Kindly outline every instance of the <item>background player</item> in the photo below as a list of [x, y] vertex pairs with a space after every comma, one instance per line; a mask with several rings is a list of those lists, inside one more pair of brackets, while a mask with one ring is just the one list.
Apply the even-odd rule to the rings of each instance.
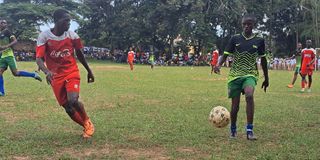
[[311, 48], [312, 44], [312, 42], [311, 40], [307, 40], [306, 43], [306, 48], [302, 50], [301, 59], [301, 69], [300, 73], [302, 78], [301, 87], [301, 92], [304, 92], [305, 90], [305, 85], [307, 84], [306, 77], [308, 74], [308, 92], [311, 92], [312, 76], [315, 65], [314, 63], [315, 61], [315, 57], [316, 53], [315, 49]]
[[[37, 42], [36, 60], [38, 65], [45, 74], [48, 84], [51, 84], [53, 91], [60, 105], [63, 106], [69, 117], [80, 125], [84, 127], [83, 134], [84, 139], [92, 136], [94, 132], [94, 127], [90, 119], [84, 109], [84, 105], [78, 100], [80, 88], [80, 73], [74, 55], [74, 51], [79, 60], [88, 72], [87, 79], [88, 77], [88, 83], [94, 82], [94, 76], [85, 59], [83, 53], [83, 46], [79, 37], [76, 33], [69, 31], [71, 17], [68, 11], [62, 9], [58, 9], [53, 13], [54, 23], [54, 28], [43, 32], [39, 36]], [[43, 57], [45, 59], [46, 67], [44, 64]]]
[[223, 58], [219, 62], [214, 69], [215, 74], [220, 72], [220, 67], [230, 54], [234, 56], [234, 60], [229, 73], [228, 80], [228, 92], [229, 96], [232, 100], [231, 115], [231, 132], [230, 137], [234, 139], [237, 135], [237, 128], [236, 124], [237, 120], [237, 114], [239, 110], [240, 98], [241, 92], [245, 94], [246, 102], [247, 123], [246, 130], [248, 140], [254, 140], [258, 139], [254, 136], [253, 131], [254, 105], [254, 100], [253, 96], [255, 87], [259, 76], [256, 59], [261, 56], [261, 63], [265, 79], [262, 85], [265, 92], [269, 84], [268, 73], [264, 39], [257, 36], [257, 35], [251, 32], [256, 23], [256, 18], [252, 15], [245, 15], [242, 19], [242, 23], [243, 33], [233, 36], [229, 41], [224, 52]]
[[297, 45], [296, 53], [289, 59], [296, 59], [294, 74], [292, 80], [292, 82], [286, 86], [289, 88], [293, 88], [294, 85], [297, 78], [298, 73], [300, 72], [301, 60], [302, 44], [299, 42]]
[[9, 65], [9, 67], [11, 71], [14, 76], [23, 77], [30, 77], [35, 79], [41, 82], [42, 81], [40, 76], [36, 73], [29, 72], [23, 71], [18, 71], [13, 51], [12, 46], [17, 43], [17, 40], [15, 36], [11, 33], [7, 27], [7, 21], [3, 19], [0, 19], [0, 96], [4, 96], [5, 95], [4, 84], [3, 74], [7, 69]]
[[133, 71], [134, 67], [133, 66], [134, 56], [134, 52], [132, 48], [133, 47], [130, 47], [130, 51], [128, 52], [127, 61], [129, 63], [131, 71]]
[[214, 66], [216, 66], [218, 62], [219, 54], [218, 50], [217, 50], [215, 46], [213, 53], [212, 51], [212, 53], [211, 62], [210, 60], [211, 70], [211, 74], [212, 74], [214, 70]]

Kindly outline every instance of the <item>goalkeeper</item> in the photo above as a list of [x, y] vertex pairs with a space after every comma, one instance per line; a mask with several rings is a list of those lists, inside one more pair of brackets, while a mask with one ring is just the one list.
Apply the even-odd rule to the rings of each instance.
[[232, 99], [231, 116], [231, 127], [230, 138], [236, 138], [237, 134], [237, 128], [236, 124], [238, 111], [239, 111], [240, 97], [241, 93], [245, 94], [246, 104], [247, 124], [246, 128], [247, 140], [254, 140], [258, 139], [254, 136], [253, 131], [254, 105], [254, 100], [253, 96], [255, 87], [259, 76], [256, 59], [260, 57], [261, 59], [261, 63], [265, 79], [261, 86], [266, 93], [266, 90], [269, 85], [267, 63], [265, 51], [265, 44], [264, 39], [256, 35], [252, 31], [256, 23], [256, 18], [252, 15], [245, 15], [242, 19], [242, 26], [243, 30], [242, 34], [238, 34], [233, 36], [229, 41], [225, 49], [223, 57], [219, 62], [214, 68], [214, 73], [219, 73], [221, 66], [229, 55], [233, 55], [234, 61], [231, 67], [228, 78], [228, 97]]

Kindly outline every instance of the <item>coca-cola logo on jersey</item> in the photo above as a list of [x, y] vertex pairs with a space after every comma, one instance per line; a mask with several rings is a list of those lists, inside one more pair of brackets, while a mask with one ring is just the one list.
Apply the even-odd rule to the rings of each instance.
[[71, 55], [71, 54], [69, 50], [70, 49], [65, 49], [61, 51], [57, 51], [53, 50], [50, 54], [51, 57], [57, 57], [55, 58], [62, 57], [66, 57]]

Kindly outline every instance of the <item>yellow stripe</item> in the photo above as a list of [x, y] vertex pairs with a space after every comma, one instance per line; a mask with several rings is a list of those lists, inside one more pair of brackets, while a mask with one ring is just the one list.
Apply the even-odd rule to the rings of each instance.
[[224, 53], [225, 55], [229, 55], [230, 53], [226, 51], [224, 51]]

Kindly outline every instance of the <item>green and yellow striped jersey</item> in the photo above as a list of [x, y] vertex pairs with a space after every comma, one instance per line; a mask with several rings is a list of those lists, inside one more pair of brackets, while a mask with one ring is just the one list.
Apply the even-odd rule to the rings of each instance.
[[257, 58], [265, 56], [265, 43], [263, 38], [259, 37], [255, 34], [251, 37], [250, 38], [246, 38], [243, 34], [237, 34], [230, 39], [225, 49], [224, 54], [226, 54], [230, 56], [233, 56], [233, 61], [229, 74], [228, 78], [228, 82], [229, 82], [236, 79], [240, 77], [250, 76], [255, 77], [258, 81], [259, 75], [259, 74], [257, 66]]

